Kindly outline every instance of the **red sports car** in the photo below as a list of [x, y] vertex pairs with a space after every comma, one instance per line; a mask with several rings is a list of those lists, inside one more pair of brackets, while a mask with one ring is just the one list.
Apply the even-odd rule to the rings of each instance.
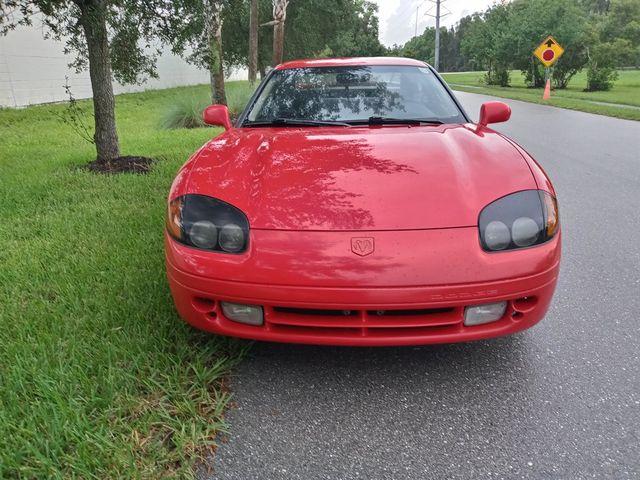
[[486, 125], [510, 119], [510, 107], [498, 101], [483, 104], [478, 124], [473, 124], [443, 80], [429, 65], [415, 60], [396, 58], [353, 58], [291, 61], [278, 66], [266, 76], [234, 125], [225, 106], [213, 105], [204, 110], [204, 122], [225, 127], [225, 132], [205, 144], [180, 170], [169, 193], [165, 241], [168, 278], [177, 309], [186, 322], [205, 331], [250, 339], [297, 343], [371, 346], [424, 344], [468, 341], [510, 334], [530, 327], [542, 319], [550, 304], [558, 278], [561, 246], [556, 192], [542, 169], [521, 147]]

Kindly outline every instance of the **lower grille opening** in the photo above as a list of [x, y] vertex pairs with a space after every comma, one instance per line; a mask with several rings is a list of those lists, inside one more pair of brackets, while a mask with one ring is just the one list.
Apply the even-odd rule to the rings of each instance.
[[301, 333], [314, 331], [318, 333], [323, 330], [326, 335], [330, 331], [340, 330], [349, 335], [353, 334], [362, 336], [383, 334], [375, 331], [386, 331], [390, 335], [396, 335], [396, 332], [404, 331], [403, 336], [412, 329], [439, 328], [449, 326], [455, 326], [462, 323], [462, 307], [447, 307], [404, 309], [385, 309], [375, 310], [307, 308], [278, 306], [266, 309], [264, 321], [275, 328], [292, 328]]
[[299, 308], [289, 307], [274, 307], [274, 311], [283, 313], [287, 313], [301, 315], [333, 316], [343, 317], [347, 316], [358, 316], [358, 310], [336, 310], [314, 309]]
[[395, 337], [396, 338], [448, 333], [453, 334], [459, 332], [463, 328], [461, 322], [456, 324], [430, 327], [430, 326], [402, 328], [357, 328], [351, 327], [347, 328], [341, 327], [336, 328], [328, 327], [319, 328], [311, 326], [272, 324], [270, 329], [275, 332], [282, 333], [296, 334], [313, 336], [317, 337], [321, 336], [332, 337], [378, 337], [382, 338]]
[[368, 310], [367, 313], [368, 315], [381, 317], [392, 316], [414, 316], [433, 315], [446, 313], [453, 312], [455, 308], [433, 308], [431, 309], [415, 309], [393, 310]]
[[287, 325], [273, 324], [270, 329], [275, 332], [299, 334], [313, 336], [338, 336], [343, 337], [347, 336], [354, 337], [363, 337], [363, 330], [360, 328], [351, 327], [347, 328], [340, 327], [336, 328], [328, 327], [324, 327], [320, 328], [297, 325]]

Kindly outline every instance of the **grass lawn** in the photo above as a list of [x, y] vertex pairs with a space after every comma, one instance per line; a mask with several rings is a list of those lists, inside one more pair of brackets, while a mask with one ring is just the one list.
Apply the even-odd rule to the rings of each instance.
[[[178, 168], [194, 150], [219, 131], [209, 128], [169, 131], [158, 128], [163, 113], [176, 95], [207, 95], [207, 86], [117, 96], [117, 119], [123, 154], [148, 156], [158, 159], [150, 175], [95, 175], [79, 167], [94, 159], [96, 151], [56, 118], [64, 105], [39, 106], [20, 110], [0, 110], [0, 303], [0, 478], [190, 478], [193, 461], [213, 447], [215, 433], [224, 428], [222, 413], [230, 397], [224, 386], [224, 376], [241, 357], [247, 344], [200, 333], [183, 324], [174, 310], [164, 272], [162, 233], [166, 194]], [[245, 97], [249, 94], [247, 83], [229, 83], [229, 91]], [[89, 113], [89, 102], [81, 102]]]
[[[610, 91], [602, 92], [583, 92], [586, 85], [586, 72], [581, 72], [573, 77], [567, 89], [552, 91], [550, 100], [542, 100], [543, 89], [531, 89], [526, 87], [520, 71], [511, 71], [511, 87], [486, 86], [482, 82], [483, 72], [447, 73], [442, 75], [453, 89], [502, 97], [555, 106], [627, 119], [640, 120], [640, 70], [621, 70], [618, 79]], [[639, 108], [629, 108], [591, 103], [593, 101], [635, 106]]]

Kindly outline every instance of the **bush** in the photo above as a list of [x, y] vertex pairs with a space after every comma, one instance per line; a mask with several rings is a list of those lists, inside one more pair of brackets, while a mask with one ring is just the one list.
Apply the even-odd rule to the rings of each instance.
[[545, 77], [544, 67], [539, 63], [537, 59], [531, 57], [530, 62], [530, 68], [521, 71], [525, 77], [525, 82], [528, 88], [539, 88], [544, 87], [546, 82]]
[[510, 85], [510, 73], [508, 69], [504, 68], [494, 68], [488, 70], [484, 77], [484, 82], [488, 85], [496, 85], [506, 87]]
[[573, 44], [567, 47], [565, 52], [561, 59], [552, 67], [552, 75], [553, 87], [559, 89], [566, 89], [572, 77], [582, 70], [588, 59], [586, 49], [580, 45]]
[[600, 43], [595, 45], [590, 49], [587, 76], [587, 87], [584, 91], [605, 91], [611, 89], [614, 81], [619, 77], [616, 68], [618, 57], [617, 45], [613, 43]]
[[610, 66], [598, 66], [596, 62], [589, 63], [589, 66], [587, 72], [587, 86], [585, 91], [607, 91], [611, 89], [615, 80], [618, 78], [618, 73], [616, 69]]

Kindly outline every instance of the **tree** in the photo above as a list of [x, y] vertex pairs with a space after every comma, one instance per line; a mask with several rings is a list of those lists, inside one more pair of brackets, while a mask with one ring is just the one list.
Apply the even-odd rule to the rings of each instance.
[[636, 0], [612, 0], [610, 5], [609, 14], [599, 19], [600, 27], [600, 41], [615, 44], [616, 57], [618, 66], [636, 66], [640, 65], [640, 1]]
[[[421, 35], [412, 38], [402, 47], [402, 55], [406, 57], [422, 60], [429, 63], [433, 63], [435, 52], [435, 27], [427, 27]], [[444, 67], [440, 70], [444, 70]]]
[[[286, 23], [293, 26], [285, 31], [286, 50], [283, 59], [313, 57], [322, 55], [345, 56], [367, 56], [384, 55], [388, 52], [378, 39], [377, 6], [372, 2], [365, 0], [300, 0], [289, 3], [286, 14]], [[225, 66], [248, 65], [249, 9], [241, 4], [227, 9], [223, 13], [224, 22], [223, 39], [225, 46]], [[262, 73], [272, 61], [273, 28], [260, 28], [258, 34], [258, 70]], [[273, 5], [271, 0], [258, 0], [259, 18], [271, 17]], [[272, 22], [266, 24], [272, 26]]]
[[224, 77], [222, 34], [222, 19], [221, 14], [224, 4], [223, 0], [203, 0], [203, 18], [205, 27], [206, 43], [207, 50], [203, 57], [206, 62], [210, 76], [210, 84], [212, 103], [217, 104], [227, 104], [225, 89]]
[[211, 96], [212, 103], [227, 104], [224, 80], [224, 66], [223, 33], [224, 13], [242, 2], [242, 0], [175, 0], [172, 2], [174, 13], [170, 18], [171, 27], [168, 31], [165, 40], [173, 45], [173, 52], [179, 55], [184, 55], [187, 51], [191, 52], [184, 58], [189, 62], [203, 68], [209, 72]]
[[[483, 22], [482, 18], [477, 14], [474, 16], [468, 16], [461, 18], [459, 22], [455, 26], [448, 29], [445, 27], [440, 27], [440, 70], [445, 72], [452, 71], [463, 71], [472, 70], [479, 67], [474, 65], [475, 61], [467, 57], [461, 50], [461, 42], [463, 38], [467, 37], [475, 22]], [[421, 35], [411, 38], [401, 49], [396, 46], [389, 50], [389, 54], [401, 55], [422, 60], [430, 63], [434, 63], [435, 47], [435, 27], [427, 27]]]
[[533, 87], [544, 87], [545, 81], [544, 66], [532, 55], [533, 51], [543, 39], [552, 34], [565, 50], [564, 54], [552, 68], [552, 80], [556, 88], [565, 88], [572, 77], [583, 68], [587, 61], [585, 44], [586, 40], [587, 17], [585, 12], [576, 4], [575, 0], [514, 0], [509, 6], [511, 11], [510, 20], [510, 35], [508, 40], [510, 47], [506, 52], [509, 62], [513, 67], [521, 70], [528, 84]]
[[132, 0], [75, 0], [71, 1], [53, 0], [0, 0], [0, 34], [5, 34], [19, 25], [31, 25], [35, 15], [39, 15], [47, 34], [58, 40], [65, 40], [65, 52], [75, 53], [75, 61], [70, 65], [79, 71], [88, 66], [93, 94], [94, 118], [94, 138], [98, 161], [107, 162], [120, 158], [120, 149], [116, 127], [115, 104], [112, 81], [114, 76], [120, 83], [141, 83], [146, 75], [156, 76], [155, 63], [159, 51], [144, 48], [160, 36], [167, 29], [167, 17], [172, 11], [171, 1], [147, 0], [143, 2]]
[[589, 13], [604, 14], [609, 11], [610, 6], [611, 2], [610, 0], [579, 0], [579, 3], [585, 11]]
[[511, 13], [509, 4], [500, 3], [491, 7], [482, 14], [474, 15], [465, 35], [461, 40], [461, 52], [478, 67], [486, 69], [485, 80], [487, 84], [505, 86], [509, 86], [509, 49], [512, 48], [511, 42], [512, 26], [510, 20]]
[[552, 34], [565, 49], [565, 53], [552, 68], [552, 78], [555, 88], [565, 88], [570, 80], [587, 63], [586, 36], [588, 20], [585, 10], [574, 0], [514, 0], [509, 3], [504, 2], [491, 7], [480, 16], [474, 16], [469, 20], [465, 20], [465, 34], [461, 40], [461, 50], [464, 56], [487, 70], [486, 79], [488, 83], [506, 86], [509, 81], [509, 68], [516, 68], [521, 70], [528, 84], [533, 87], [544, 87], [545, 79], [544, 68], [532, 54], [533, 50], [547, 35]]
[[312, 56], [316, 56], [323, 51], [331, 52], [333, 56], [373, 56], [386, 54], [386, 50], [380, 43], [378, 39], [379, 28], [377, 14], [377, 5], [369, 1], [363, 0], [307, 0], [292, 2], [287, 13], [288, 20], [293, 26], [303, 25], [305, 28], [291, 28], [286, 32], [287, 58], [298, 58]]
[[455, 34], [457, 46], [457, 54], [459, 57], [457, 63], [457, 71], [465, 71], [474, 70], [474, 66], [471, 64], [470, 60], [464, 53], [462, 49], [462, 41], [469, 33], [473, 26], [474, 22], [480, 21], [477, 16], [470, 15], [462, 18], [455, 27]]
[[610, 90], [618, 77], [617, 66], [637, 65], [640, 61], [640, 3], [635, 0], [611, 0], [607, 14], [593, 13], [591, 20], [587, 44], [588, 59], [587, 70], [587, 91]]
[[273, 58], [272, 65], [275, 66], [282, 63], [284, 54], [285, 23], [286, 17], [286, 10], [290, 0], [272, 0], [273, 4], [273, 21], [269, 23], [273, 24]]
[[258, 44], [259, 16], [258, 0], [250, 0], [249, 41], [248, 77], [250, 83], [253, 85], [256, 81], [258, 64]]
[[[224, 27], [222, 31], [223, 42], [225, 46], [223, 61], [226, 69], [242, 66], [249, 66], [250, 60], [250, 29], [251, 3], [255, 0], [232, 0], [222, 13]], [[267, 66], [271, 65], [272, 57], [272, 28], [257, 28], [257, 65], [256, 69], [263, 77]], [[258, 13], [256, 18], [270, 18], [272, 14], [272, 5], [271, 0], [257, 0]], [[258, 27], [261, 26], [258, 20]]]
[[342, 10], [340, 21], [334, 27], [332, 38], [326, 39], [335, 56], [376, 56], [383, 55], [387, 52], [378, 39], [379, 33], [378, 6], [370, 1], [362, 0], [357, 0], [349, 3], [345, 2], [347, 7], [338, 10]]

